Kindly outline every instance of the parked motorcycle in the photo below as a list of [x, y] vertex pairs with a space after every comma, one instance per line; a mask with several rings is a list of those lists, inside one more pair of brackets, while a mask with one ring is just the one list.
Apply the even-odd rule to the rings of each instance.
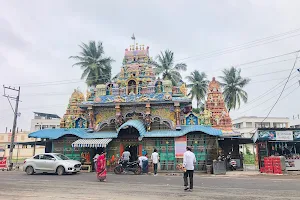
[[227, 161], [229, 165], [229, 169], [232, 171], [236, 170], [237, 168], [237, 164], [235, 160], [233, 158], [232, 160], [231, 153], [229, 153], [227, 157]]
[[142, 171], [138, 161], [131, 162], [127, 162], [127, 163], [123, 160], [120, 159], [118, 162], [118, 165], [115, 167], [114, 172], [116, 174], [120, 174], [125, 171], [130, 171], [132, 172], [136, 175], [140, 175]]

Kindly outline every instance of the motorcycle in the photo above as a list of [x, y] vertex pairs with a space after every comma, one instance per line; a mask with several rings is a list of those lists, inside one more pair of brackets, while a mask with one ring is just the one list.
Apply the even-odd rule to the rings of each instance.
[[[134, 173], [136, 175], [140, 175], [142, 171], [142, 170], [139, 164], [139, 161], [129, 162], [127, 162], [127, 163], [123, 160], [120, 159], [118, 162], [118, 165], [115, 167], [114, 172], [116, 174], [120, 174], [125, 171], [130, 171]], [[126, 166], [124, 166], [125, 164], [126, 163]]]
[[229, 165], [229, 169], [232, 171], [236, 170], [237, 168], [237, 164], [235, 160], [233, 158], [232, 160], [231, 153], [229, 153], [229, 155], [227, 157], [227, 161]]

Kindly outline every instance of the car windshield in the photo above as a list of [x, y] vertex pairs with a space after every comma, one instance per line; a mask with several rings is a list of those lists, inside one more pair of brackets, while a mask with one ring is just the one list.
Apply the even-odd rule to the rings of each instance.
[[70, 160], [68, 157], [62, 154], [56, 154], [56, 157], [60, 160]]

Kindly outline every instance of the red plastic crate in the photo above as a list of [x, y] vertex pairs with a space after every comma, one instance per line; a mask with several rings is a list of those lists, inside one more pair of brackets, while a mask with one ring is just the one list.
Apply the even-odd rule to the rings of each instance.
[[278, 164], [276, 163], [272, 165], [275, 167], [281, 167], [281, 164], [279, 162]]
[[274, 172], [275, 170], [282, 171], [282, 168], [280, 167], [273, 167]]
[[269, 157], [273, 160], [279, 160], [280, 162], [280, 157], [276, 156], [271, 156], [273, 157]]
[[282, 170], [274, 170], [273, 173], [276, 174], [282, 174]]

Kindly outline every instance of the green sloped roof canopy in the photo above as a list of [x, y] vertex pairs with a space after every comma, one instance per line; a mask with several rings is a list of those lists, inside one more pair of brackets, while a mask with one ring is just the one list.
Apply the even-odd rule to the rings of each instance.
[[141, 136], [143, 137], [145, 135], [146, 131], [145, 127], [142, 121], [138, 120], [130, 120], [121, 125], [119, 129], [118, 130], [117, 129], [118, 135], [121, 129], [125, 129], [128, 125], [129, 126], [133, 127], [137, 129], [140, 135]]

